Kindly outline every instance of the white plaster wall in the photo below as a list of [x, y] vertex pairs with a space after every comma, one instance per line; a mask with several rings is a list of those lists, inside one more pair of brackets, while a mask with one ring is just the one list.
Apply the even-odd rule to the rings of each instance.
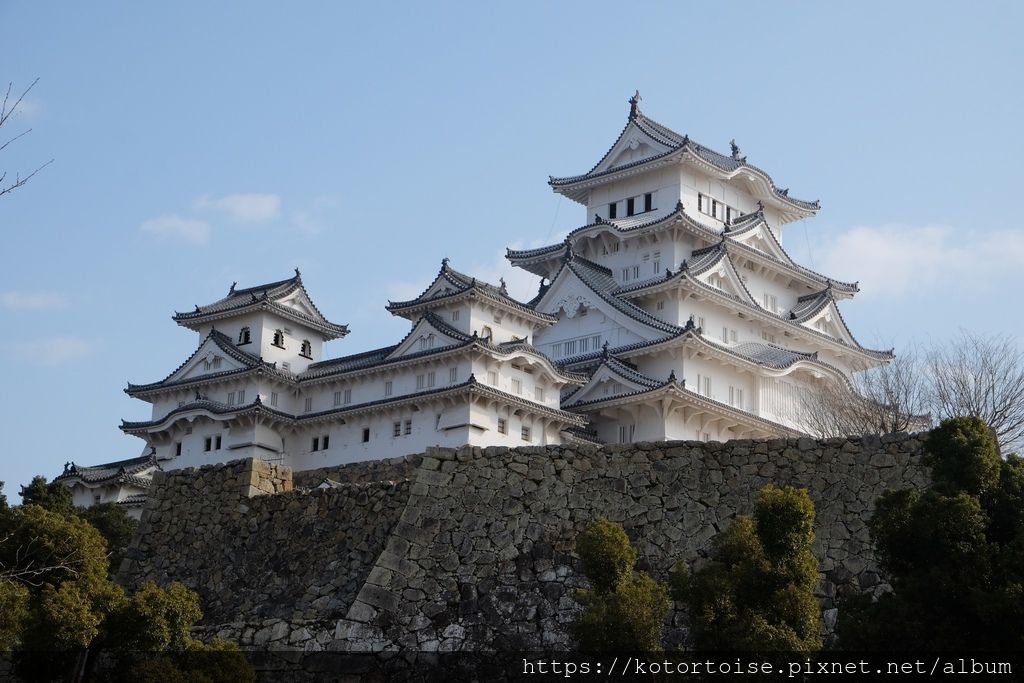
[[643, 210], [643, 194], [649, 192], [653, 194], [653, 210], [648, 215], [651, 219], [668, 214], [674, 210], [679, 197], [679, 172], [673, 167], [666, 167], [602, 185], [590, 191], [584, 224], [592, 223], [596, 214], [605, 219], [609, 218], [609, 202], [619, 202], [617, 218], [627, 218], [625, 200], [630, 197], [637, 197], [634, 215], [639, 215]]

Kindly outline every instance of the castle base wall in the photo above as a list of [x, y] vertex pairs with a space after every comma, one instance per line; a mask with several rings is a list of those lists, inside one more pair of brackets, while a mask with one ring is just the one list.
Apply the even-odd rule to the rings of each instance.
[[[460, 650], [492, 649], [571, 649], [568, 627], [579, 608], [571, 595], [585, 582], [573, 549], [576, 536], [599, 515], [621, 523], [639, 551], [639, 567], [663, 580], [676, 562], [699, 563], [734, 515], [750, 512], [759, 488], [769, 483], [806, 487], [817, 508], [815, 549], [822, 571], [818, 592], [826, 632], [835, 628], [838, 598], [847, 593], [885, 589], [865, 525], [878, 496], [886, 489], [927, 486], [930, 474], [920, 461], [924, 434], [819, 440], [806, 439], [740, 440], [725, 443], [692, 441], [595, 446], [433, 449], [417, 462], [394, 462], [385, 472], [410, 472], [409, 480], [344, 485], [324, 490], [290, 490], [291, 471], [251, 460], [211, 468], [162, 474], [154, 486], [138, 534], [120, 573], [124, 583], [182, 581], [201, 594], [206, 615], [201, 631], [239, 640], [242, 646], [272, 651], [295, 663], [301, 651]], [[670, 645], [683, 638], [681, 614], [673, 614], [667, 635]]]

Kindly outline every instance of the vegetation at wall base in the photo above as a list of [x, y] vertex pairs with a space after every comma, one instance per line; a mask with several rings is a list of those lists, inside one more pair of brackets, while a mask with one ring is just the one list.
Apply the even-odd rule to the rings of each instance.
[[725, 532], [716, 539], [711, 562], [691, 575], [684, 563], [677, 564], [670, 581], [673, 597], [689, 607], [692, 645], [699, 651], [812, 652], [821, 648], [819, 627], [820, 613], [814, 590], [819, 580], [818, 563], [811, 550], [813, 540], [814, 506], [805, 490], [791, 487], [780, 488], [769, 485], [761, 490], [752, 516], [737, 516]]
[[932, 432], [925, 446], [933, 474], [933, 484], [925, 490], [888, 491], [879, 500], [869, 525], [883, 567], [891, 576], [892, 591], [873, 599], [866, 595], [854, 596], [842, 602], [838, 626], [839, 646], [845, 649], [877, 650], [990, 651], [1024, 651], [1024, 460], [1015, 454], [1001, 460], [995, 435], [985, 422], [973, 416], [948, 419]]
[[133, 526], [123, 522], [123, 510], [108, 507], [89, 513], [71, 506], [66, 487], [37, 478], [24, 491], [26, 504], [9, 508], [0, 489], [0, 651], [13, 662], [16, 675], [27, 683], [56, 681], [102, 681], [119, 682], [187, 680], [214, 683], [254, 680], [254, 672], [234, 644], [221, 641], [205, 644], [190, 638], [191, 627], [202, 618], [198, 595], [177, 582], [162, 588], [149, 582], [130, 595], [111, 580], [107, 538], [87, 520], [91, 518], [103, 525], [107, 536], [127, 543], [124, 536]]
[[577, 540], [577, 550], [592, 588], [577, 591], [576, 599], [584, 607], [572, 628], [581, 651], [594, 653], [624, 651], [654, 653], [662, 651], [662, 634], [665, 618], [670, 606], [667, 587], [642, 572], [634, 572], [636, 552], [621, 526], [602, 518], [593, 521]]

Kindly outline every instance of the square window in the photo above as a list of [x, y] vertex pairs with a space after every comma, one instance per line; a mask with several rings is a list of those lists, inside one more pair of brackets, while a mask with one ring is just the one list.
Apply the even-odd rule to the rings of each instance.
[[210, 451], [212, 448], [212, 438], [210, 437], [206, 437], [204, 441], [204, 451]]
[[488, 371], [488, 383], [492, 386], [498, 386], [498, 373], [495, 371]]
[[393, 381], [385, 381], [384, 394], [386, 397], [392, 395], [393, 387]]
[[278, 406], [278, 393], [276, 392], [271, 392], [270, 400], [271, 406], [275, 407]]
[[312, 440], [311, 450], [315, 452], [319, 450], [319, 437], [313, 437]]
[[412, 428], [412, 419], [407, 419], [404, 423], [404, 432], [403, 430], [404, 435], [410, 435]]
[[227, 396], [227, 405], [234, 405], [235, 403], [235, 392], [229, 392]]
[[370, 429], [364, 427], [362, 430], [362, 442], [365, 443], [369, 442], [370, 438]]
[[453, 367], [449, 369], [449, 382], [454, 383], [457, 381], [458, 369], [457, 367]]
[[609, 204], [608, 209], [608, 216], [611, 220], [617, 217], [617, 203], [614, 202]]
[[499, 434], [507, 435], [507, 422], [505, 418], [497, 418], [497, 430]]
[[333, 395], [333, 406], [337, 406], [341, 405], [341, 401], [342, 393], [339, 391], [335, 391]]
[[182, 453], [182, 443], [180, 442], [176, 442], [175, 447], [175, 456], [180, 456]]
[[460, 318], [460, 312], [459, 310], [456, 310], [452, 311], [451, 316], [452, 321], [458, 321]]
[[543, 387], [535, 387], [535, 400], [538, 402], [543, 402], [545, 397], [545, 393]]
[[645, 212], [653, 210], [653, 193], [644, 193], [644, 210]]
[[344, 392], [344, 399], [343, 401], [346, 405], [351, 403], [352, 398], [351, 389], [345, 389]]
[[393, 422], [393, 437], [397, 437], [401, 436], [402, 428], [402, 422]]
[[217, 436], [215, 440], [215, 448], [216, 450], [220, 450], [222, 445], [221, 436]]
[[520, 379], [516, 378], [511, 378], [511, 385], [513, 393], [518, 394], [516, 395], [521, 395], [522, 391], [522, 383]]
[[521, 429], [521, 439], [525, 441], [530, 441], [531, 437], [531, 432], [530, 427], [524, 426]]
[[631, 197], [627, 199], [627, 204], [626, 208], [627, 216], [633, 216], [635, 212], [635, 199]]
[[238, 399], [238, 404], [241, 404], [240, 405], [245, 403], [245, 390], [240, 390], [237, 397]]
[[427, 387], [435, 387], [435, 373], [436, 372], [432, 371], [427, 374]]
[[304, 412], [310, 412], [312, 409], [312, 398], [310, 397], [306, 397], [304, 403]]

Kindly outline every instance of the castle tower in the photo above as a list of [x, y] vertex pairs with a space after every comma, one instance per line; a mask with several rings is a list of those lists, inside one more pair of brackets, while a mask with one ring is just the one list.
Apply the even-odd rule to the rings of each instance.
[[819, 383], [846, 382], [851, 373], [890, 361], [892, 353], [861, 347], [844, 322], [837, 304], [857, 294], [857, 284], [838, 281], [796, 263], [780, 245], [785, 224], [817, 214], [819, 203], [793, 198], [762, 169], [748, 163], [733, 141], [730, 155], [716, 152], [648, 118], [640, 111], [638, 94], [631, 98], [627, 123], [608, 151], [587, 174], [549, 179], [552, 190], [585, 206], [588, 223], [572, 231], [562, 243], [536, 249], [507, 252], [511, 263], [550, 280], [533, 304], [536, 310], [558, 320], [537, 333], [533, 344], [564, 368], [591, 376], [585, 387], [563, 397], [562, 408], [586, 414], [602, 440], [614, 442], [672, 439], [722, 439], [802, 434], [805, 427], [804, 403]]

